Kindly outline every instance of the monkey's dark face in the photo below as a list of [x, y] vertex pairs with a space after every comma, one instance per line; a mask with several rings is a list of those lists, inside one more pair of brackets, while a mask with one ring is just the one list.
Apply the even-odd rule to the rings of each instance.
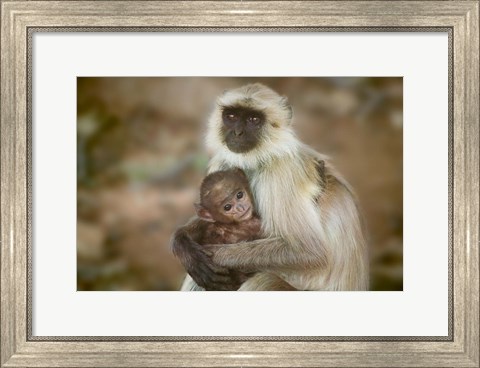
[[225, 107], [222, 112], [222, 118], [223, 122], [222, 131], [224, 142], [231, 151], [237, 153], [245, 153], [257, 147], [261, 141], [262, 129], [265, 123], [265, 116], [263, 112], [243, 107]]

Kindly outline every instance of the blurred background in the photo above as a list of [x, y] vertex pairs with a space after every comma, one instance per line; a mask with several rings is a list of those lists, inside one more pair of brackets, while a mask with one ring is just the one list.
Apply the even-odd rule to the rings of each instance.
[[254, 82], [260, 82], [288, 97], [294, 109], [295, 129], [300, 139], [315, 149], [332, 157], [334, 163], [356, 190], [367, 225], [371, 267], [371, 290], [403, 290], [403, 79], [398, 77], [367, 77], [309, 78], [290, 77], [272, 78], [199, 77], [192, 78], [80, 77], [77, 83], [77, 290], [178, 290], [185, 275], [183, 268], [170, 252], [169, 240], [176, 227], [185, 223], [194, 213], [193, 203], [197, 198], [199, 184], [205, 174], [208, 158], [203, 141], [207, 118], [216, 98], [223, 90]]

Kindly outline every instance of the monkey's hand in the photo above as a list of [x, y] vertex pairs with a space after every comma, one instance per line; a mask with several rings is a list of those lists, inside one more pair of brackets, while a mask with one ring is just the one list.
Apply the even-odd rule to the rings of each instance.
[[213, 262], [211, 257], [212, 253], [209, 246], [200, 245], [192, 239], [187, 230], [189, 228], [180, 228], [174, 235], [172, 243], [172, 248], [173, 252], [183, 265], [188, 273], [199, 286], [207, 290], [237, 290], [240, 286], [248, 277], [243, 274], [235, 271], [231, 271], [224, 267], [218, 265]]

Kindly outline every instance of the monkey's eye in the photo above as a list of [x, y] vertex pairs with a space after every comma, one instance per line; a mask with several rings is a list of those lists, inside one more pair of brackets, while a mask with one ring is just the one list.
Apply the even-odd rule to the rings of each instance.
[[248, 116], [248, 121], [255, 125], [258, 125], [261, 121], [261, 119], [257, 116], [250, 116], [249, 118]]
[[236, 196], [238, 198], [236, 199], [240, 199], [243, 198], [244, 194], [241, 190], [240, 192], [238, 192]]
[[228, 212], [229, 211], [231, 210], [232, 206], [230, 204], [226, 204], [224, 207], [224, 210]]
[[231, 113], [227, 114], [226, 115], [227, 120], [232, 121], [233, 121], [237, 120], [237, 116], [235, 114]]

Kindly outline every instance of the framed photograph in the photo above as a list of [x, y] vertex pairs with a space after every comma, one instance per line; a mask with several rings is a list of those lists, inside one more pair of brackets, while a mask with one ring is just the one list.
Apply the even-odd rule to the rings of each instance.
[[161, 367], [182, 366], [479, 367], [479, 48], [479, 1], [192, 1], [1, 1], [1, 116], [0, 127], [1, 367]]

